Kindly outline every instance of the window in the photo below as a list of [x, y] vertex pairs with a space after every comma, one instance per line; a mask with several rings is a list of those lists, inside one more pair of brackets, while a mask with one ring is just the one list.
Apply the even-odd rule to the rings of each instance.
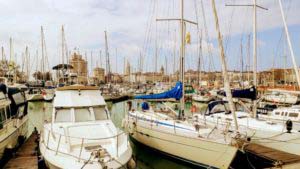
[[105, 109], [105, 107], [94, 107], [94, 112], [96, 121], [97, 120], [107, 120], [108, 119], [108, 115]]
[[89, 108], [76, 108], [75, 111], [75, 121], [78, 122], [82, 122], [89, 121], [93, 120], [91, 110], [90, 112]]
[[297, 118], [299, 114], [297, 113], [289, 113], [289, 117], [293, 117]]
[[287, 116], [288, 112], [285, 112], [285, 116]]
[[3, 108], [1, 108], [0, 111], [0, 129], [2, 129], [5, 121], [6, 121], [5, 113], [5, 109]]
[[280, 113], [279, 112], [275, 112], [276, 115], [280, 115]]
[[10, 107], [8, 105], [6, 108], [6, 116], [8, 120], [11, 116]]
[[71, 120], [71, 113], [70, 109], [57, 109], [56, 112], [55, 121], [58, 122], [70, 122]]

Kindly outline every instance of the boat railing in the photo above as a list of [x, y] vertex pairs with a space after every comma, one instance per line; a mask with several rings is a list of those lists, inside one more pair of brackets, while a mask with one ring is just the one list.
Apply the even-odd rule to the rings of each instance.
[[[83, 150], [86, 149], [88, 153], [89, 152], [95, 151], [105, 148], [101, 146], [101, 142], [103, 144], [111, 143], [115, 143], [115, 147], [114, 145], [113, 148], [112, 152], [113, 152], [117, 153], [113, 157], [120, 157], [120, 152], [124, 152], [124, 150], [128, 148], [129, 144], [128, 140], [128, 136], [124, 131], [118, 130], [117, 134], [112, 136], [107, 137], [93, 138], [89, 138], [69, 136], [64, 129], [64, 133], [55, 132], [52, 130], [44, 126], [43, 130], [42, 139], [42, 143], [48, 150], [53, 151], [56, 155], [60, 153], [66, 155], [71, 156], [79, 161], [84, 160], [89, 160], [86, 158], [82, 158]], [[79, 147], [79, 152], [76, 151], [76, 153], [70, 153], [73, 151], [75, 147]], [[61, 150], [65, 147], [65, 151]], [[52, 145], [50, 141], [54, 142]]]

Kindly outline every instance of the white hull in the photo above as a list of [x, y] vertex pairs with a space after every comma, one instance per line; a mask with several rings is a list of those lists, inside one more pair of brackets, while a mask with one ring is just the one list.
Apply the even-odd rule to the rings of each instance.
[[[196, 165], [203, 166], [211, 166], [219, 168], [228, 168], [235, 156], [238, 149], [235, 147], [225, 143], [217, 142], [204, 138], [198, 136], [198, 134], [195, 136], [191, 135], [187, 132], [185, 134], [173, 133], [167, 131], [162, 129], [159, 124], [146, 122], [144, 122], [141, 120], [137, 122], [135, 118], [130, 117], [126, 122], [125, 126], [129, 131], [132, 135], [131, 136], [137, 141], [145, 145], [165, 153]], [[217, 140], [221, 138], [216, 138]]]
[[264, 96], [264, 100], [269, 102], [278, 103], [292, 104], [296, 104], [298, 101], [298, 97], [293, 95], [273, 95], [272, 94]]
[[205, 103], [209, 102], [213, 100], [212, 97], [207, 96], [195, 95], [192, 97], [193, 101], [200, 102], [205, 102]]
[[27, 94], [26, 97], [28, 101], [39, 101], [44, 100], [44, 96], [41, 94]]
[[[247, 113], [241, 112], [236, 112], [238, 118], [239, 129], [240, 133], [246, 135], [251, 138], [251, 142], [259, 144], [268, 147], [278, 150], [293, 154], [300, 155], [300, 132], [294, 131], [291, 133], [287, 133], [285, 125], [282, 123], [277, 123], [271, 124], [270, 121], [266, 121], [254, 119], [249, 117], [247, 119]], [[235, 126], [232, 123], [232, 115], [230, 114], [225, 115], [224, 113], [219, 113], [210, 116], [206, 116], [205, 118], [206, 123], [212, 126], [216, 126], [219, 130], [226, 130], [226, 128], [233, 131]], [[198, 117], [203, 118], [203, 115], [198, 115]]]
[[21, 119], [22, 120], [17, 119], [13, 119], [8, 122], [0, 132], [0, 159], [2, 159], [5, 149], [12, 149], [16, 147], [18, 143], [18, 138], [19, 136], [23, 136], [25, 137], [27, 136], [28, 128], [28, 117], [26, 116]]

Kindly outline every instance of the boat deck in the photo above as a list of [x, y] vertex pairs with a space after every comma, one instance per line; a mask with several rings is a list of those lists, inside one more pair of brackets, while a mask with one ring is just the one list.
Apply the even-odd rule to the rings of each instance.
[[18, 150], [13, 158], [9, 160], [9, 161], [4, 167], [4, 169], [38, 169], [38, 164], [37, 149], [37, 145], [36, 141], [38, 136], [36, 133], [33, 133], [28, 139]]
[[260, 145], [252, 143], [245, 147], [245, 151], [259, 156], [270, 160], [279, 165], [286, 165], [296, 163], [300, 163], [300, 156], [293, 154], [285, 152], [267, 147]]

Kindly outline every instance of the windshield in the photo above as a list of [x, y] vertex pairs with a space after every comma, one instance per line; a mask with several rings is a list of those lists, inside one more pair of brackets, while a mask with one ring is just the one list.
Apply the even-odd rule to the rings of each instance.
[[63, 108], [65, 109], [57, 109], [56, 111], [55, 118], [55, 122], [71, 122], [71, 109], [67, 109]]
[[106, 110], [105, 107], [94, 107], [95, 120], [107, 120], [108, 119], [108, 115]]
[[89, 108], [75, 108], [75, 122], [80, 122], [91, 121], [93, 120], [92, 113]]

